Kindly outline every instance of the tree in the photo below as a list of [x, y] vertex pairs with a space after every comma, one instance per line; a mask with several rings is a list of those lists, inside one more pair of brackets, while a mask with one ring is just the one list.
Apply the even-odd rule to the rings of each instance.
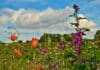
[[23, 43], [23, 41], [21, 40], [19, 40], [18, 43]]
[[95, 38], [96, 40], [100, 40], [100, 30], [97, 30], [96, 35], [95, 33]]

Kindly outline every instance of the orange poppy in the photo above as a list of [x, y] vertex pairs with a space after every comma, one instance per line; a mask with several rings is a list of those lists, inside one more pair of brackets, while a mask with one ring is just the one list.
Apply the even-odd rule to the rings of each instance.
[[39, 70], [39, 65], [38, 64], [34, 64], [33, 70]]
[[33, 37], [31, 41], [30, 42], [30, 43], [32, 47], [37, 48], [38, 46], [38, 40], [34, 38]]
[[13, 41], [17, 40], [18, 38], [19, 37], [13, 34], [11, 34], [10, 39]]
[[21, 53], [20, 50], [16, 49], [14, 49], [14, 55], [18, 56], [22, 54]]
[[33, 70], [44, 70], [44, 69], [41, 65], [37, 64], [34, 64]]

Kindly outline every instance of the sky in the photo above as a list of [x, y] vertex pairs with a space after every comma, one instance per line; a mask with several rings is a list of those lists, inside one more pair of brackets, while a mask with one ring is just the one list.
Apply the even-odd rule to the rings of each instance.
[[29, 40], [33, 37], [40, 38], [40, 36], [44, 33], [58, 33], [62, 34], [67, 33], [71, 33], [75, 31], [74, 28], [68, 23], [74, 22], [74, 18], [69, 18], [69, 15], [73, 14], [74, 11], [72, 7], [74, 5], [72, 4], [76, 4], [79, 5], [80, 9], [79, 14], [79, 16], [88, 18], [80, 21], [80, 27], [85, 27], [90, 29], [91, 31], [87, 33], [87, 38], [93, 38], [94, 33], [95, 35], [96, 30], [100, 29], [100, 15], [99, 17], [100, 11], [100, 0], [0, 0], [0, 41], [7, 42], [11, 42], [11, 40], [9, 38], [10, 34], [13, 33], [17, 34], [19, 38], [17, 39], [25, 41], [28, 40]]

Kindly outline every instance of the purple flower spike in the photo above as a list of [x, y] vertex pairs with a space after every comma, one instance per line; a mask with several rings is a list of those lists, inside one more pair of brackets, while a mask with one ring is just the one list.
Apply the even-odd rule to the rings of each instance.
[[75, 10], [76, 11], [78, 11], [80, 9], [78, 5], [74, 4], [73, 7]]
[[81, 47], [83, 44], [84, 46], [84, 41], [82, 39], [80, 42]]
[[73, 41], [75, 44], [78, 43], [79, 39], [78, 38], [74, 38]]
[[81, 44], [75, 44], [76, 48], [80, 48], [81, 46]]
[[82, 36], [82, 32], [78, 32], [74, 35], [77, 37], [81, 37]]

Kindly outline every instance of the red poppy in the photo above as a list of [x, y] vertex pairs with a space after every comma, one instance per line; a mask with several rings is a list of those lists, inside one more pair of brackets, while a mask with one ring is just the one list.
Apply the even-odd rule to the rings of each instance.
[[18, 36], [14, 34], [11, 34], [10, 38], [13, 42], [14, 41], [18, 39]]
[[21, 53], [20, 50], [16, 49], [14, 49], [14, 55], [18, 56], [22, 54]]
[[34, 38], [33, 37], [31, 41], [30, 42], [30, 43], [32, 47], [37, 48], [38, 46], [38, 40]]

